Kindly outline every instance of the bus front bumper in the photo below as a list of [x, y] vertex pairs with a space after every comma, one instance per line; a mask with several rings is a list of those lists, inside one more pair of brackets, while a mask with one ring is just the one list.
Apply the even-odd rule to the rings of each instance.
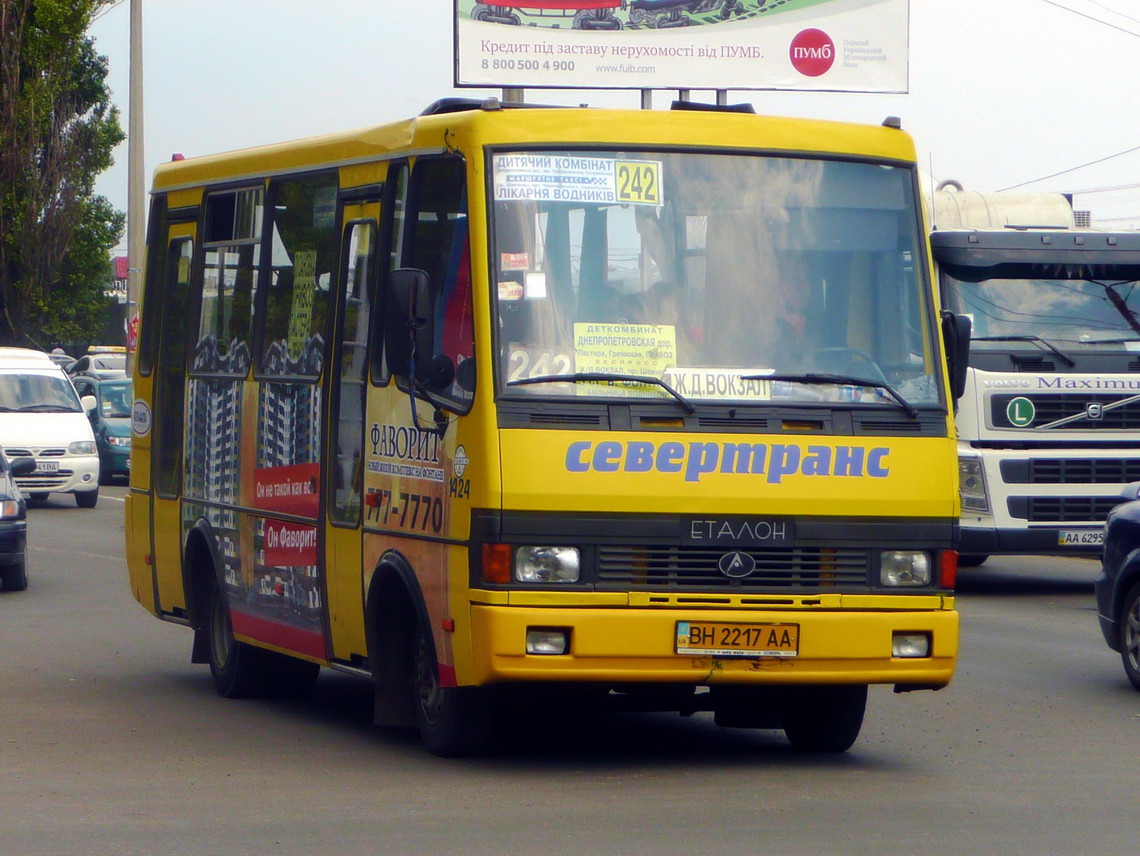
[[[705, 686], [716, 683], [761, 684], [896, 684], [898, 689], [939, 688], [951, 682], [958, 648], [958, 613], [952, 609], [953, 597], [924, 599], [945, 602], [947, 606], [937, 609], [895, 610], [850, 609], [764, 610], [669, 608], [581, 608], [472, 605], [474, 684], [527, 681], [685, 683]], [[678, 622], [712, 622], [718, 625], [795, 625], [799, 643], [793, 656], [729, 656], [677, 653]], [[527, 653], [528, 632], [564, 631], [569, 649], [560, 655]], [[891, 654], [896, 634], [929, 634], [928, 656], [906, 657]]]

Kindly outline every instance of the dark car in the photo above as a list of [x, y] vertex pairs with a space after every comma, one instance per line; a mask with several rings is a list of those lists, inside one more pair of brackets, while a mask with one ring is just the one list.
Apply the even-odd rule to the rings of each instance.
[[27, 588], [28, 582], [26, 564], [26, 503], [13, 477], [17, 475], [28, 475], [36, 469], [36, 459], [28, 457], [17, 457], [10, 461], [0, 449], [0, 577], [5, 591], [21, 591]]
[[1102, 632], [1109, 647], [1121, 654], [1124, 669], [1131, 683], [1140, 691], [1140, 482], [1129, 485], [1122, 497], [1123, 502], [1110, 512], [1106, 520], [1101, 572], [1095, 583], [1098, 616]]
[[88, 412], [95, 438], [100, 460], [99, 482], [107, 485], [115, 477], [130, 477], [132, 382], [129, 378], [98, 379], [88, 376], [74, 376], [72, 380], [80, 396], [92, 395], [96, 400], [96, 406]]

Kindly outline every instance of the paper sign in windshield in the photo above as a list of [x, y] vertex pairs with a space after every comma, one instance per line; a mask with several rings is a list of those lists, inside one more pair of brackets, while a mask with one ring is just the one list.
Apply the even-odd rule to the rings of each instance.
[[[653, 325], [610, 323], [580, 323], [574, 323], [575, 365], [577, 372], [602, 372], [660, 378], [668, 366], [676, 365], [676, 334], [674, 325]], [[585, 389], [584, 394], [597, 394]]]
[[494, 192], [496, 201], [536, 201], [660, 205], [663, 201], [660, 162], [617, 160], [586, 155], [504, 154], [494, 157]]

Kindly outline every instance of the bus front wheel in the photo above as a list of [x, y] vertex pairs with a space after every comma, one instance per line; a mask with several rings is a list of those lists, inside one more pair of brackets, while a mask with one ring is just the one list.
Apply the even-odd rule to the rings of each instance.
[[478, 754], [486, 749], [490, 739], [493, 718], [489, 690], [481, 687], [445, 687], [440, 685], [438, 663], [430, 633], [421, 623], [417, 628], [412, 649], [412, 673], [416, 718], [422, 741], [429, 751], [441, 757], [454, 757]]
[[867, 694], [867, 685], [839, 685], [835, 686], [790, 687], [780, 702], [780, 716], [786, 736], [794, 749], [803, 752], [844, 752], [853, 745], [860, 732], [864, 717]]

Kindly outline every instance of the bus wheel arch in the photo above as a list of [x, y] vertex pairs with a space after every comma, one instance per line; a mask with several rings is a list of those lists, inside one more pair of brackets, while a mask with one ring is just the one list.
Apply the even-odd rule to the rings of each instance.
[[228, 699], [259, 695], [263, 684], [263, 677], [258, 648], [234, 640], [216, 540], [208, 523], [201, 519], [188, 533], [183, 560], [185, 594], [190, 621], [195, 633], [192, 662], [209, 664], [217, 692]]
[[443, 686], [439, 679], [439, 664], [429, 611], [411, 566], [402, 555], [390, 550], [381, 560], [370, 582], [367, 599], [367, 626], [368, 652], [375, 685], [375, 723], [382, 726], [417, 727], [425, 746], [434, 754], [446, 757], [476, 754], [486, 748], [491, 736], [492, 715], [490, 691], [486, 688]]
[[411, 566], [403, 556], [395, 551], [388, 551], [382, 558], [372, 574], [366, 597], [366, 634], [369, 662], [375, 688], [374, 722], [378, 725], [388, 727], [416, 727], [411, 668], [412, 647], [417, 626], [428, 621], [427, 609]]

